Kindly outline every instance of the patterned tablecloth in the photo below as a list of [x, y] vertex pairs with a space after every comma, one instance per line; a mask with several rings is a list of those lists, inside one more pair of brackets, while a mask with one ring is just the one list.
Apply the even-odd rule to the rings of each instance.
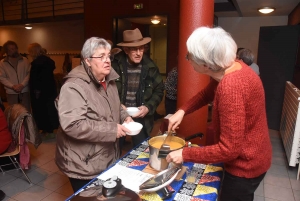
[[[178, 181], [174, 180], [167, 188], [170, 190], [176, 191], [175, 192], [170, 199], [164, 199], [168, 201], [174, 200], [179, 201], [217, 201], [218, 193], [220, 188], [223, 169], [221, 164], [217, 164], [207, 165], [189, 162], [185, 162], [183, 165], [194, 170], [198, 172], [197, 177], [195, 183], [186, 183], [186, 174], [183, 175], [181, 180]], [[144, 141], [143, 143], [129, 152], [115, 164], [118, 164], [130, 168], [142, 171], [148, 166], [149, 162], [149, 149], [148, 142]], [[147, 193], [140, 193], [141, 200], [152, 201], [161, 201], [162, 192], [158, 191], [159, 192]]]

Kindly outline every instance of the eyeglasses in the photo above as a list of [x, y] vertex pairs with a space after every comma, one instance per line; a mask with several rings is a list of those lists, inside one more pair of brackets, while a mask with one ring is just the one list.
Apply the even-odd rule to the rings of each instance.
[[189, 54], [188, 52], [185, 57], [186, 60], [190, 61]]
[[133, 52], [137, 52], [139, 49], [140, 52], [144, 52], [145, 50], [145, 46], [142, 46], [138, 47], [128, 47], [129, 50]]
[[108, 58], [109, 58], [111, 62], [114, 58], [113, 55], [108, 54], [110, 55], [106, 56], [102, 55], [104, 56], [95, 57], [89, 57], [91, 58], [100, 59], [100, 61], [105, 62], [106, 62]]

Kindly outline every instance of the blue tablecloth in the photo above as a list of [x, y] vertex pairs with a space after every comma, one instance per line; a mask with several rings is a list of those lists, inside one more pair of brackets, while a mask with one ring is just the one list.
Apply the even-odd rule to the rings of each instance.
[[[182, 201], [216, 201], [218, 197], [218, 193], [221, 185], [221, 180], [223, 171], [222, 164], [215, 164], [207, 165], [189, 162], [185, 162], [183, 165], [198, 172], [198, 175], [195, 183], [186, 183], [186, 175], [185, 173], [180, 181], [173, 181], [167, 188], [175, 191], [171, 198], [165, 200], [169, 201], [173, 200]], [[145, 141], [129, 152], [119, 160], [116, 164], [122, 165], [130, 168], [138, 170], [143, 171], [149, 163], [149, 150], [148, 141]], [[161, 201], [162, 193], [160, 191], [152, 193], [139, 193], [141, 199], [149, 201]], [[102, 182], [96, 179], [83, 189], [88, 188], [92, 186], [101, 184]], [[68, 201], [71, 197], [67, 199]]]

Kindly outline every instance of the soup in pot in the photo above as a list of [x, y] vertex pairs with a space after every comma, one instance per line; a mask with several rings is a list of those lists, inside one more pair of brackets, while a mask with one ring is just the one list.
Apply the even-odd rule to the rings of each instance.
[[[183, 147], [184, 146], [180, 143], [175, 141], [171, 141], [169, 144], [170, 146], [170, 150], [173, 150], [178, 149]], [[164, 141], [158, 141], [151, 143], [151, 146], [155, 148], [160, 149]]]

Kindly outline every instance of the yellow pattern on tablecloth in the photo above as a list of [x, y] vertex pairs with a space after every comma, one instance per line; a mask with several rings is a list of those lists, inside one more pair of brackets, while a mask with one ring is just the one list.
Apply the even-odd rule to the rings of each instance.
[[194, 192], [193, 196], [197, 196], [207, 194], [214, 193], [218, 194], [217, 189], [213, 187], [201, 185], [197, 185], [197, 186]]
[[150, 158], [149, 153], [141, 152], [137, 158], [137, 159], [142, 158], [149, 158], [149, 156]]
[[223, 171], [223, 168], [218, 166], [207, 165], [205, 169], [204, 174], [212, 172]]
[[148, 201], [163, 201], [160, 196], [156, 193], [155, 192], [149, 193], [146, 192], [138, 194], [140, 195], [140, 199], [141, 198]]

